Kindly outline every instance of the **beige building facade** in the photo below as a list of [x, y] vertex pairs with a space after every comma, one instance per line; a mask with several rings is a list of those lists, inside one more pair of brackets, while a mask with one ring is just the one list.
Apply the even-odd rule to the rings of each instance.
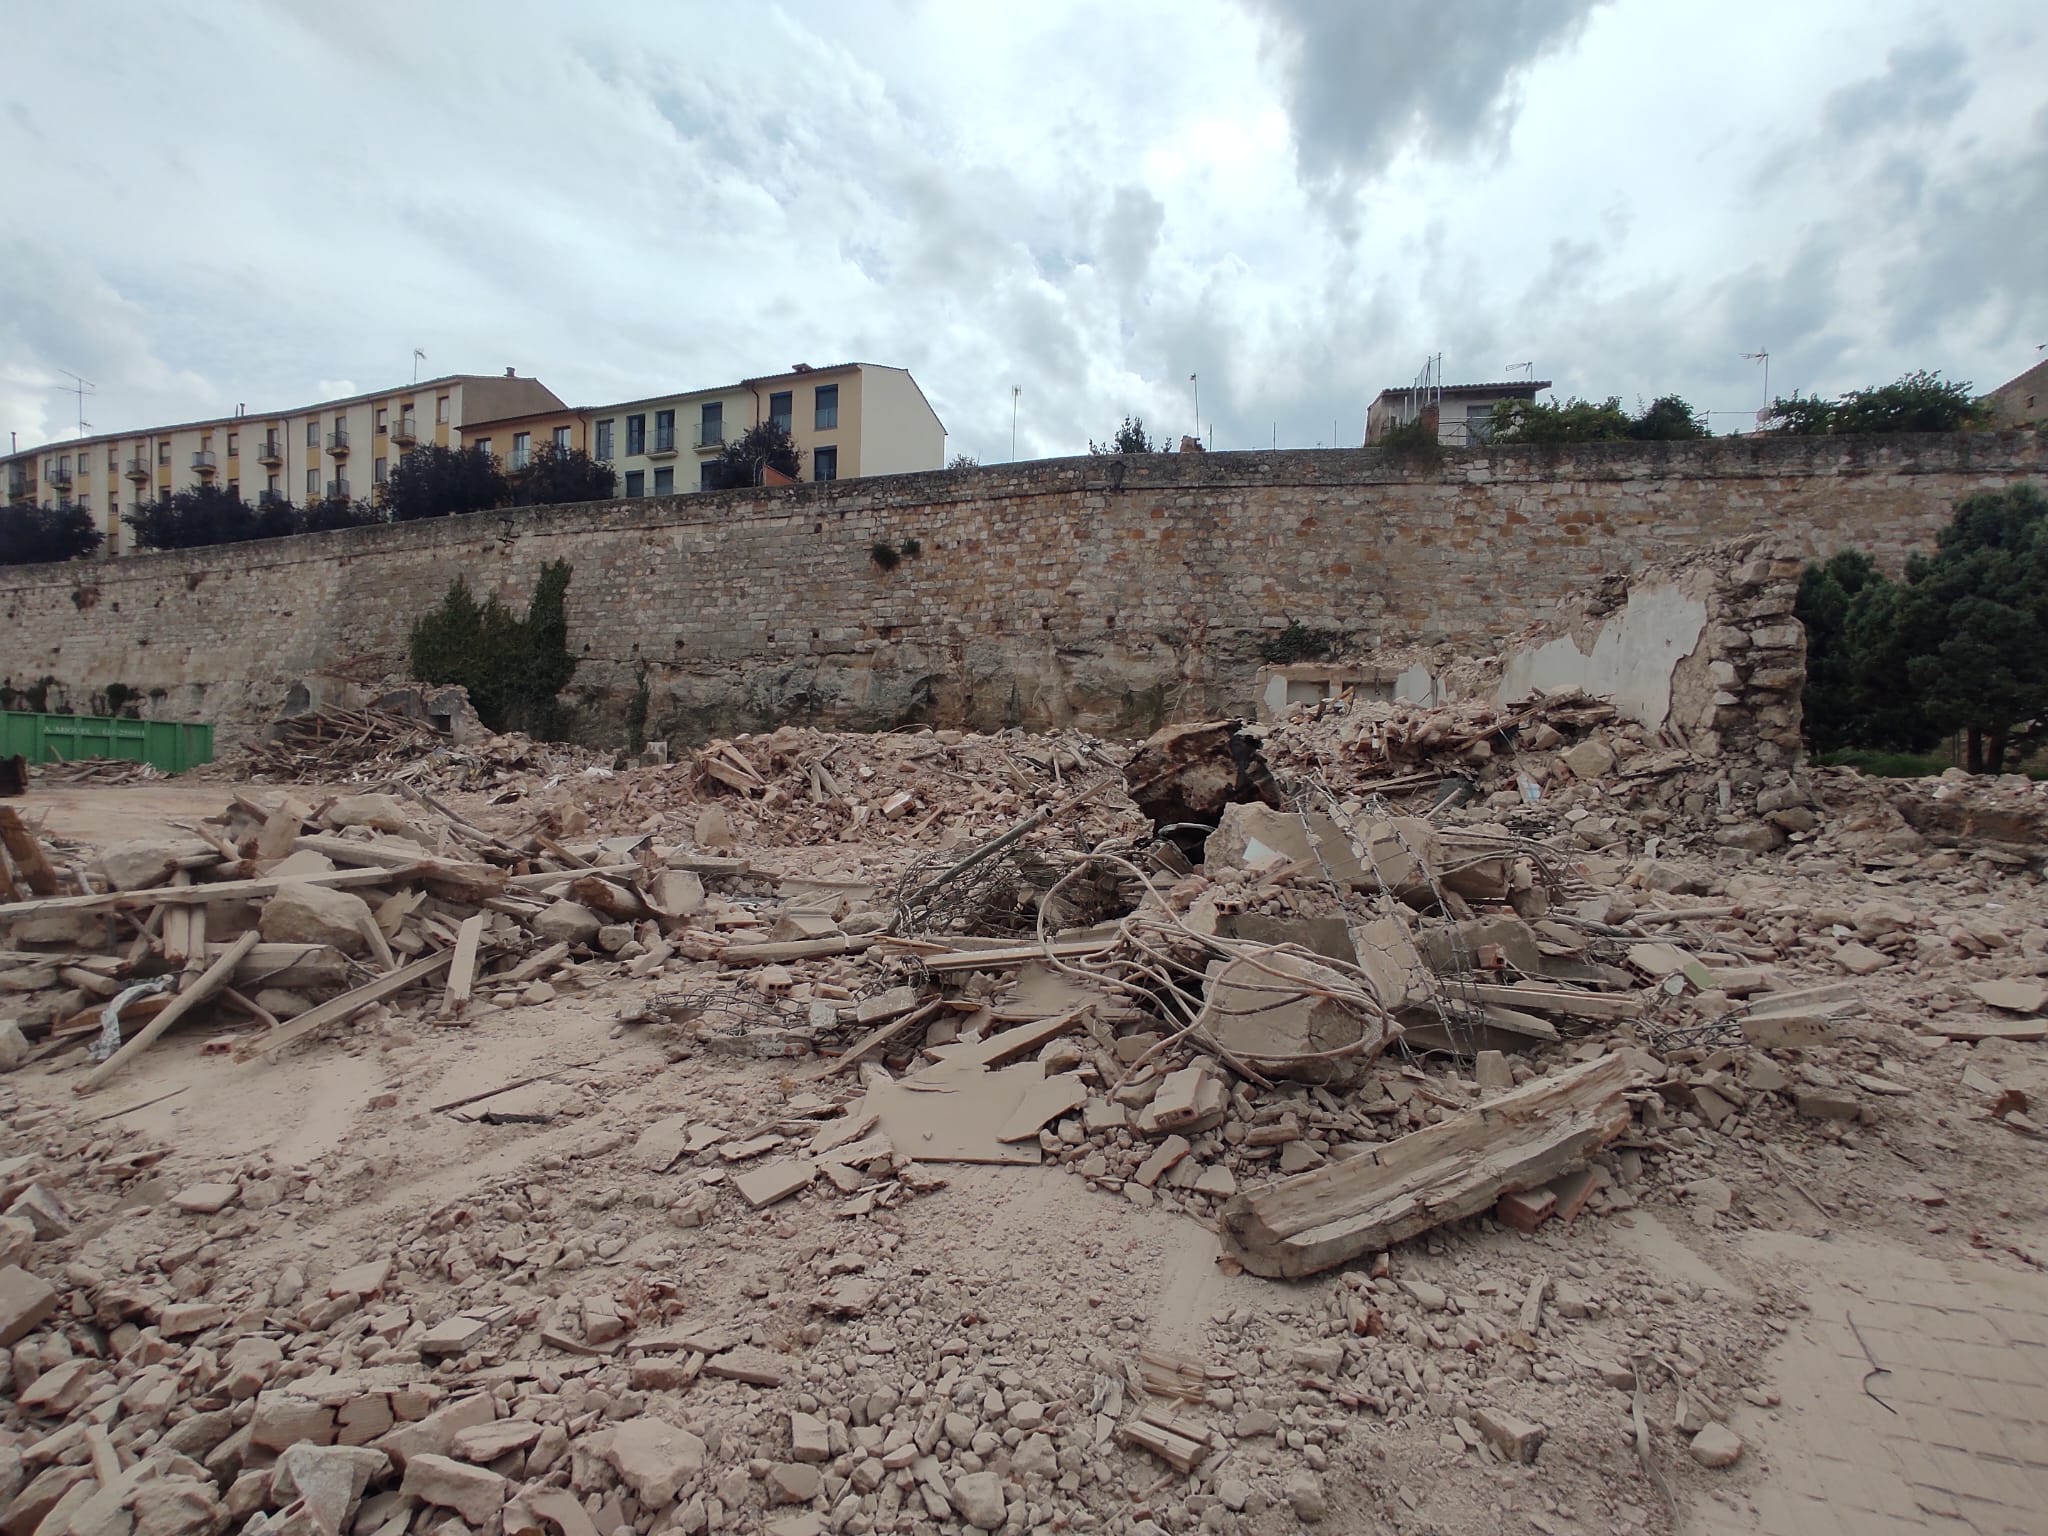
[[592, 456], [615, 467], [621, 495], [630, 497], [675, 494], [709, 488], [709, 465], [726, 446], [756, 424], [771, 419], [783, 422], [797, 444], [804, 480], [832, 480], [940, 469], [945, 461], [945, 428], [908, 370], [876, 364], [850, 363], [818, 368], [801, 365], [785, 373], [742, 380], [735, 384], [584, 409]]
[[201, 485], [216, 484], [255, 504], [274, 499], [301, 505], [330, 497], [376, 502], [387, 472], [407, 450], [426, 444], [457, 445], [464, 420], [568, 410], [540, 382], [508, 371], [504, 376], [454, 375], [278, 412], [252, 413], [47, 444], [0, 458], [0, 482], [7, 506], [83, 507], [105, 532], [107, 555], [127, 548], [123, 511]]

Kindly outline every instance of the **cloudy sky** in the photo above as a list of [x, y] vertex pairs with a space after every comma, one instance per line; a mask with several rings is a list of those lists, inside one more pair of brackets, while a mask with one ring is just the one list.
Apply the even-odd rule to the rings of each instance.
[[1771, 389], [1839, 392], [1930, 366], [1986, 389], [2048, 355], [2040, 236], [2048, 227], [2048, 11], [2035, 0], [1752, 4], [1737, 0], [1152, 0], [997, 7], [933, 0], [571, 6], [522, 0], [9, 0], [0, 141], [13, 214], [0, 236], [0, 425], [27, 445], [76, 431], [64, 369], [95, 381], [85, 418], [109, 431], [404, 382], [420, 347], [432, 372], [531, 372], [578, 405], [852, 358], [910, 366], [964, 453], [1008, 458], [1016, 387], [1019, 457], [1075, 453], [1129, 412], [1174, 435], [1194, 429], [1191, 372], [1215, 448], [1357, 443], [1368, 399], [1440, 352], [1451, 381], [1495, 378], [1525, 362], [1564, 393], [1643, 399], [1676, 389], [1730, 431], [1765, 398], [1761, 368], [1740, 354], [1768, 349]]

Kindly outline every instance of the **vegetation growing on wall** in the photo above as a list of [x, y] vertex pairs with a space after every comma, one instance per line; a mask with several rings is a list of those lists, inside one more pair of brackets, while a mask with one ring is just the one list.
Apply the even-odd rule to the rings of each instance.
[[790, 430], [771, 418], [755, 425], [738, 437], [727, 442], [718, 457], [709, 463], [710, 489], [722, 490], [750, 488], [766, 483], [766, 471], [771, 469], [792, 479], [801, 479], [802, 457]]
[[1705, 417], [1677, 395], [1664, 395], [1630, 415], [1615, 396], [1598, 403], [1574, 397], [1561, 403], [1516, 402], [1495, 409], [1497, 425], [1490, 441], [1513, 444], [1559, 444], [1598, 441], [1651, 441], [1700, 439], [1709, 436]]
[[61, 562], [94, 553], [105, 539], [88, 512], [75, 506], [66, 508], [25, 507], [0, 513], [0, 565], [18, 565]]
[[1155, 444], [1148, 434], [1141, 417], [1127, 415], [1108, 442], [1098, 444], [1091, 438], [1089, 442], [1089, 454], [1096, 455], [1139, 454], [1169, 451], [1163, 440]]
[[411, 629], [409, 653], [412, 674], [425, 683], [464, 685], [483, 722], [494, 731], [521, 730], [543, 739], [563, 739], [567, 732], [567, 713], [557, 697], [572, 678], [577, 663], [568, 650], [565, 597], [572, 569], [566, 560], [544, 565], [523, 620], [492, 595], [480, 603], [461, 577], [452, 582], [440, 605], [417, 621]]
[[1960, 501], [1933, 554], [1909, 557], [1903, 581], [1893, 582], [1862, 552], [1847, 551], [1803, 573], [1796, 614], [1807, 629], [1808, 674], [1804, 705], [1808, 741], [1818, 750], [1867, 749], [1921, 753], [1948, 735], [1964, 736], [1969, 771], [2001, 772], [2048, 735], [2048, 496], [2026, 484]]
[[1778, 435], [1876, 434], [1911, 432], [1954, 432], [1984, 425], [1990, 418], [1990, 408], [1973, 397], [1969, 382], [1943, 381], [1938, 371], [1919, 370], [1891, 384], [1846, 393], [1830, 401], [1816, 395], [1774, 399], [1762, 431]]
[[220, 485], [204, 485], [132, 508], [123, 515], [139, 547], [164, 550], [204, 547], [376, 524], [384, 520], [381, 511], [367, 504], [341, 497], [325, 498], [301, 508], [281, 500], [265, 500], [255, 505]]
[[1261, 660], [1269, 664], [1278, 665], [1325, 659], [1334, 653], [1340, 637], [1331, 632], [1310, 629], [1298, 620], [1290, 619], [1286, 627], [1275, 635], [1261, 642], [1257, 650]]

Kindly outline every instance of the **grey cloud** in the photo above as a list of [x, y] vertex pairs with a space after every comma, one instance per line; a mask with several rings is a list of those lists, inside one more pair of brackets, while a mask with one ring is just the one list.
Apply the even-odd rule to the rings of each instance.
[[1598, 0], [1380, 0], [1245, 0], [1272, 27], [1271, 48], [1283, 72], [1300, 173], [1309, 181], [1346, 188], [1370, 178], [1410, 138], [1428, 152], [1453, 153], [1491, 146], [1503, 137], [1517, 110], [1514, 81], [1537, 58], [1574, 40]]
[[1843, 139], [1861, 139], [1885, 129], [1947, 122], [1969, 101], [1975, 87], [1963, 74], [1967, 58], [1963, 50], [1951, 41], [1937, 41], [1890, 51], [1883, 74], [1838, 89], [1827, 98], [1822, 113], [1824, 128]]

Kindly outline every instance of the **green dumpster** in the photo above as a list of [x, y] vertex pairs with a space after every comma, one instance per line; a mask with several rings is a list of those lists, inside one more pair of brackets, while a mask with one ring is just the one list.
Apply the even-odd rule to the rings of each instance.
[[204, 723], [10, 712], [0, 712], [0, 757], [23, 756], [32, 764], [100, 758], [145, 762], [166, 773], [178, 773], [213, 760], [213, 726]]

